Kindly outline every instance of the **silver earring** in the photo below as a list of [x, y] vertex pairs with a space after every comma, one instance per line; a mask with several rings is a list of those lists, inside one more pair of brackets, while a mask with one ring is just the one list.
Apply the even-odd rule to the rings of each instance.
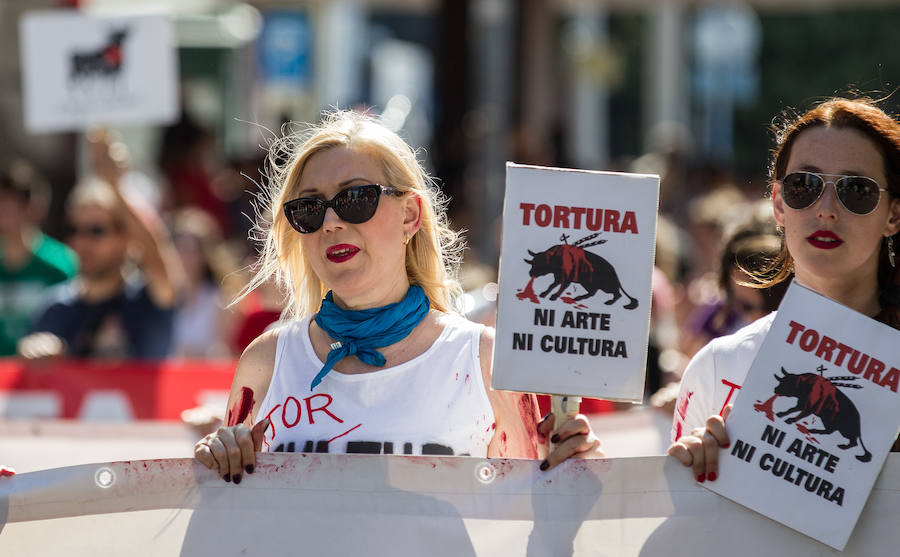
[[887, 247], [889, 262], [892, 268], [896, 267], [895, 260], [895, 255], [893, 237], [888, 235], [887, 240]]

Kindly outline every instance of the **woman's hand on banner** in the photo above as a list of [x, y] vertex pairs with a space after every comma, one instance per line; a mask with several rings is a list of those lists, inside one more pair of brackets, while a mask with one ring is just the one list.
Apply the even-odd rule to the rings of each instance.
[[559, 428], [554, 428], [555, 416], [551, 413], [538, 423], [538, 432], [541, 437], [551, 436], [550, 440], [554, 448], [547, 457], [540, 465], [540, 469], [545, 471], [551, 469], [568, 458], [603, 458], [605, 455], [599, 439], [594, 433], [587, 417], [583, 414], [579, 414], [561, 424]]
[[195, 445], [194, 456], [198, 461], [208, 468], [215, 471], [227, 482], [233, 481], [236, 485], [241, 482], [243, 473], [252, 474], [255, 469], [255, 453], [261, 450], [265, 432], [269, 426], [270, 422], [268, 418], [259, 422], [251, 429], [248, 425], [241, 423], [233, 426], [223, 427], [205, 437]]
[[721, 415], [715, 415], [708, 418], [704, 427], [695, 428], [689, 435], [683, 436], [669, 447], [667, 454], [676, 458], [685, 466], [692, 467], [695, 478], [698, 482], [715, 481], [718, 475], [718, 453], [720, 449], [729, 447], [730, 441], [725, 425], [725, 421], [733, 405], [727, 405]]

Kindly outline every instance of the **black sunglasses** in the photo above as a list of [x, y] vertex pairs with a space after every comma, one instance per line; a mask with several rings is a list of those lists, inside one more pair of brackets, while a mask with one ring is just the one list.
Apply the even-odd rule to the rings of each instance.
[[842, 205], [849, 211], [857, 215], [866, 215], [872, 213], [878, 206], [882, 191], [888, 191], [887, 188], [882, 188], [874, 179], [862, 176], [853, 176], [810, 173], [812, 172], [795, 172], [784, 177], [781, 181], [782, 186], [781, 195], [788, 207], [797, 210], [805, 209], [813, 205], [821, 196], [827, 184], [831, 183], [835, 189], [836, 196]]
[[384, 186], [376, 184], [369, 184], [350, 187], [341, 191], [329, 201], [313, 197], [302, 197], [284, 203], [283, 207], [286, 218], [293, 228], [300, 233], [306, 234], [315, 232], [322, 226], [326, 211], [329, 207], [333, 209], [339, 218], [349, 223], [358, 224], [365, 222], [373, 217], [377, 209], [381, 193], [400, 197], [405, 193], [391, 186]]

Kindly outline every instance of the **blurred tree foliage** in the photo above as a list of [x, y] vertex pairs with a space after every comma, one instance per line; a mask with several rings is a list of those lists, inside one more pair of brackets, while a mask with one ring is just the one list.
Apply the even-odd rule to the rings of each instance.
[[[770, 128], [773, 119], [788, 110], [803, 111], [818, 100], [855, 91], [877, 98], [883, 98], [896, 90], [900, 84], [900, 43], [897, 38], [900, 27], [900, 7], [891, 7], [831, 10], [820, 12], [760, 13], [763, 35], [758, 61], [759, 75], [759, 94], [755, 103], [737, 110], [735, 116], [735, 167], [738, 173], [755, 181], [764, 181], [773, 140]], [[900, 112], [900, 91], [882, 103], [882, 107], [895, 114]]]
[[647, 20], [642, 14], [630, 12], [610, 14], [608, 34], [614, 49], [625, 61], [623, 78], [610, 92], [609, 104], [610, 140], [610, 157], [614, 164], [620, 164], [631, 158], [641, 155], [643, 151], [643, 143], [641, 113], [643, 101], [642, 92], [644, 52], [643, 43], [646, 34], [645, 27]]

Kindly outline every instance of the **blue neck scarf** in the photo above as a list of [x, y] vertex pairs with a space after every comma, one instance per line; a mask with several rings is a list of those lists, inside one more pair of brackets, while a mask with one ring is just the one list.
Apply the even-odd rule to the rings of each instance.
[[383, 355], [375, 349], [393, 344], [407, 337], [429, 312], [430, 302], [420, 286], [411, 285], [402, 301], [376, 308], [360, 310], [344, 310], [334, 303], [332, 290], [327, 293], [314, 320], [321, 329], [338, 342], [332, 343], [330, 352], [327, 356], [325, 364], [313, 380], [310, 389], [314, 389], [341, 358], [355, 354], [364, 363], [375, 366], [384, 366], [386, 361]]

